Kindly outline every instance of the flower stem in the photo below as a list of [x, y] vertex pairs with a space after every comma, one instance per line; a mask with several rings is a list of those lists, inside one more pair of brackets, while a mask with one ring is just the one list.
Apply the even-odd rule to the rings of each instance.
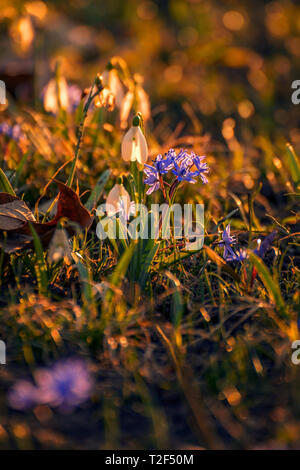
[[78, 128], [77, 135], [77, 144], [76, 144], [74, 157], [72, 163], [70, 174], [67, 181], [67, 186], [71, 187], [73, 183], [76, 167], [77, 162], [79, 155], [83, 138], [84, 128], [89, 108], [93, 100], [101, 91], [101, 87], [97, 85], [97, 90], [93, 95], [93, 90], [98, 79], [98, 75], [94, 81], [91, 87], [88, 97], [83, 110], [83, 114]]

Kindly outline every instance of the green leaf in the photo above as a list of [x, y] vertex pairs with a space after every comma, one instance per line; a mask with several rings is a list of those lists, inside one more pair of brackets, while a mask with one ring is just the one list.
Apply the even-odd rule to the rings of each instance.
[[94, 317], [97, 315], [97, 310], [93, 293], [92, 289], [92, 285], [91, 270], [87, 267], [80, 261], [78, 260], [76, 264], [81, 283], [82, 289], [82, 298], [85, 311]]
[[110, 175], [110, 170], [108, 169], [102, 173], [95, 186], [90, 195], [88, 200], [85, 205], [86, 209], [90, 211], [96, 206], [103, 192]]
[[126, 251], [125, 250], [123, 254], [120, 259], [120, 260], [115, 269], [111, 277], [110, 282], [112, 285], [117, 286], [119, 285], [125, 276], [126, 273], [131, 259], [133, 255], [135, 249], [137, 245], [137, 241], [133, 240], [129, 246]]
[[286, 308], [284, 300], [282, 296], [278, 282], [274, 280], [269, 270], [265, 264], [262, 259], [255, 255], [254, 253], [250, 252], [249, 256], [251, 261], [254, 265], [256, 269], [258, 274], [262, 281], [271, 299], [277, 307], [281, 314], [286, 314]]
[[292, 178], [295, 183], [299, 183], [300, 181], [300, 163], [298, 158], [294, 150], [294, 149], [290, 143], [287, 143], [287, 152], [288, 160], [287, 160]]
[[170, 280], [172, 285], [175, 289], [175, 290], [172, 296], [173, 302], [173, 323], [176, 329], [179, 327], [183, 316], [184, 310], [184, 301], [182, 295], [182, 291], [180, 282], [173, 274], [168, 271], [164, 273]]
[[157, 252], [159, 247], [159, 243], [156, 243], [154, 239], [149, 239], [147, 244], [142, 254], [142, 260], [140, 272], [139, 283], [142, 289], [143, 289], [146, 283], [149, 276], [150, 268], [153, 260]]
[[16, 195], [7, 177], [1, 168], [0, 169], [0, 188], [1, 190], [10, 194], [14, 196], [16, 196]]
[[39, 294], [44, 296], [48, 296], [48, 284], [47, 267], [46, 262], [43, 251], [42, 245], [39, 237], [32, 224], [30, 222], [29, 225], [33, 237], [33, 241], [36, 254], [37, 258], [37, 262], [35, 268], [37, 278]]

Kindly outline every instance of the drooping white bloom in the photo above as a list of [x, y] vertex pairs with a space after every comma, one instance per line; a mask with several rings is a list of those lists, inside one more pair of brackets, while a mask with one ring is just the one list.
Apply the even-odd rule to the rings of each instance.
[[44, 107], [47, 112], [51, 112], [57, 114], [60, 106], [62, 109], [69, 110], [69, 99], [68, 86], [66, 81], [64, 77], [59, 77], [58, 81], [55, 79], [51, 79], [46, 87], [44, 98]]
[[137, 161], [141, 164], [145, 164], [147, 160], [148, 156], [148, 149], [147, 142], [144, 135], [139, 126], [132, 126], [123, 137], [121, 148], [121, 152], [123, 160], [128, 161]]
[[142, 87], [142, 86], [138, 85], [136, 89], [137, 99], [137, 110], [142, 114], [144, 121], [148, 121], [151, 116], [151, 109], [150, 100], [148, 95]]
[[125, 128], [127, 127], [127, 123], [131, 109], [133, 105], [134, 99], [134, 92], [129, 90], [126, 94], [122, 101], [121, 107], [120, 110], [120, 114], [121, 128]]
[[123, 185], [116, 184], [110, 191], [107, 197], [106, 202], [106, 211], [109, 216], [114, 215], [120, 211], [120, 200], [122, 201], [122, 205], [126, 214], [129, 214], [130, 210], [130, 206], [131, 202], [130, 197]]
[[113, 68], [109, 70], [105, 70], [102, 75], [103, 83], [103, 85], [108, 87], [113, 96], [114, 94], [116, 107], [120, 109], [121, 108], [124, 97], [124, 88], [116, 70]]
[[19, 51], [23, 53], [27, 53], [30, 49], [34, 40], [35, 34], [33, 24], [31, 19], [29, 15], [23, 16], [15, 19], [12, 23], [10, 27], [10, 35], [15, 43]]

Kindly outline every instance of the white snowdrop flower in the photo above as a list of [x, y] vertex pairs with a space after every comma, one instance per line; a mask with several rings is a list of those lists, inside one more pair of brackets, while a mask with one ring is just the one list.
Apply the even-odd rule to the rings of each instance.
[[141, 86], [137, 86], [136, 91], [137, 95], [138, 107], [138, 111], [142, 114], [144, 121], [148, 121], [151, 116], [151, 109], [149, 96]]
[[131, 202], [130, 197], [123, 185], [117, 184], [110, 190], [110, 191], [107, 197], [106, 202], [106, 211], [109, 216], [110, 216], [114, 215], [120, 211], [120, 198], [122, 202], [122, 205], [126, 214], [130, 213], [130, 208]]
[[47, 112], [51, 112], [57, 114], [59, 107], [65, 110], [69, 110], [69, 99], [68, 86], [66, 81], [64, 77], [60, 77], [57, 82], [56, 79], [51, 79], [47, 85], [45, 90], [44, 99], [44, 107]]
[[134, 95], [133, 91], [128, 91], [122, 101], [122, 102], [120, 110], [120, 117], [121, 125], [122, 129], [127, 127], [127, 123], [130, 112], [133, 105], [134, 99]]
[[121, 150], [122, 157], [124, 161], [136, 161], [141, 164], [145, 164], [148, 158], [148, 148], [146, 139], [143, 133], [138, 125], [133, 125], [127, 132], [124, 136], [122, 141]]
[[115, 99], [115, 103], [117, 108], [121, 109], [121, 108], [124, 98], [125, 93], [124, 92], [124, 88], [116, 70], [113, 68], [109, 70], [105, 70], [102, 75], [103, 82], [104, 86], [107, 86], [112, 94], [114, 95]]

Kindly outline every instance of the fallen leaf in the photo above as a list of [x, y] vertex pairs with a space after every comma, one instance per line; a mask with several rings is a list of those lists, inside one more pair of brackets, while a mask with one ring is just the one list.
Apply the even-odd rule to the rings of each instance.
[[[25, 202], [17, 197], [7, 193], [0, 193], [0, 237], [2, 235], [0, 242], [0, 247], [7, 253], [12, 253], [21, 249], [32, 247], [32, 233], [30, 229], [30, 223], [40, 237], [44, 248], [48, 246], [56, 228], [58, 222], [63, 218], [68, 220], [76, 224], [82, 229], [89, 228], [92, 222], [93, 218], [89, 212], [82, 204], [79, 197], [71, 188], [60, 182], [56, 181], [60, 191], [57, 206], [57, 212], [55, 216], [51, 221], [44, 223], [40, 223], [36, 222], [33, 214]], [[75, 227], [67, 226], [68, 235], [71, 236], [75, 234]], [[3, 236], [3, 232], [7, 233], [6, 237]]]
[[32, 213], [24, 201], [21, 200], [15, 196], [7, 193], [0, 193], [0, 230], [10, 231], [21, 227], [25, 225], [28, 221], [35, 222], [35, 219]]

